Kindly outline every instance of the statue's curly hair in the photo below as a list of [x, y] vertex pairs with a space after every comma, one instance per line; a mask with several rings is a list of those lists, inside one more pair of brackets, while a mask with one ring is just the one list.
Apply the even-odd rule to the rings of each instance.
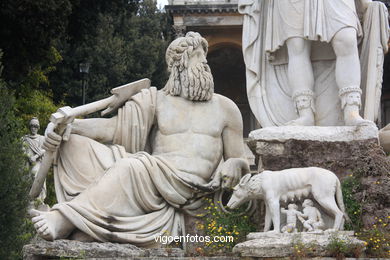
[[182, 80], [180, 80], [180, 75], [184, 70], [188, 68], [189, 59], [193, 51], [200, 46], [202, 46], [206, 54], [208, 50], [208, 43], [199, 33], [193, 32], [188, 32], [184, 37], [180, 37], [174, 40], [169, 46], [166, 52], [166, 62], [168, 66], [168, 70], [170, 73], [170, 77], [164, 89], [167, 92], [171, 95], [175, 96], [180, 95], [181, 89]]
[[177, 67], [180, 72], [186, 68], [187, 68], [189, 58], [194, 49], [198, 48], [201, 44], [205, 52], [207, 55], [208, 47], [208, 43], [199, 33], [193, 32], [188, 32], [184, 37], [180, 37], [173, 41], [169, 46], [166, 52], [166, 60], [168, 67], [168, 71], [171, 72], [173, 67]]

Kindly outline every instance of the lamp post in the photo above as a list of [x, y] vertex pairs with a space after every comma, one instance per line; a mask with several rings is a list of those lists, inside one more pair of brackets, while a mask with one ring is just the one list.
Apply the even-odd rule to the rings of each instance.
[[87, 61], [86, 63], [80, 63], [79, 66], [79, 71], [82, 75], [82, 103], [84, 106], [85, 102], [85, 98], [86, 82], [86, 77], [89, 72], [90, 65]]

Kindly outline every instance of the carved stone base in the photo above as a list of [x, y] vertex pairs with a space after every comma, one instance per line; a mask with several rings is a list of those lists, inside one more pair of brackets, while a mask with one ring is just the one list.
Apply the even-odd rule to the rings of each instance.
[[328, 169], [334, 172], [340, 177], [358, 170], [370, 170], [380, 173], [388, 171], [388, 164], [386, 160], [385, 155], [378, 143], [378, 130], [374, 125], [370, 126], [352, 127], [348, 126], [342, 127], [315, 127], [295, 126], [269, 127], [252, 131], [249, 136], [248, 145], [255, 155], [259, 170], [280, 170], [290, 168], [316, 166]]
[[242, 257], [257, 257], [261, 258], [272, 257], [293, 257], [294, 255], [303, 257], [326, 256], [335, 256], [328, 245], [333, 242], [342, 243], [352, 249], [359, 250], [364, 250], [364, 242], [353, 237], [353, 232], [347, 231], [340, 231], [338, 232], [312, 233], [290, 233], [286, 234], [282, 233], [250, 233], [247, 237], [247, 241], [236, 245], [233, 249], [233, 252], [240, 253]]
[[129, 259], [147, 259], [148, 257], [153, 258], [167, 258], [184, 257], [184, 250], [177, 248], [156, 248], [148, 249], [142, 248], [129, 244], [105, 243], [91, 242], [88, 243], [71, 240], [58, 240], [51, 242], [40, 239], [37, 239], [30, 244], [25, 245], [23, 248], [23, 258], [26, 260], [40, 260], [58, 258], [96, 259], [100, 258], [109, 259], [120, 259], [124, 258]]

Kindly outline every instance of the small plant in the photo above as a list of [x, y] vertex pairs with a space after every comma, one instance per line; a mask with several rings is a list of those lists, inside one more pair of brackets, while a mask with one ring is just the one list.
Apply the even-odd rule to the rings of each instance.
[[[214, 254], [231, 251], [235, 244], [244, 241], [247, 234], [251, 232], [255, 231], [255, 227], [251, 221], [249, 216], [243, 213], [247, 207], [243, 206], [235, 210], [230, 213], [223, 212], [210, 198], [205, 198], [206, 204], [205, 209], [207, 213], [207, 218], [205, 218], [205, 226], [204, 224], [205, 235], [210, 237], [211, 241], [205, 243], [205, 250], [210, 254]], [[226, 240], [218, 242], [213, 241], [213, 237], [226, 237]]]
[[299, 235], [295, 235], [293, 239], [292, 248], [293, 252], [292, 253], [292, 259], [301, 259], [310, 257], [316, 255], [316, 245], [313, 243], [309, 243], [307, 244], [303, 243]]
[[355, 199], [354, 195], [360, 188], [360, 181], [359, 174], [351, 174], [343, 180], [341, 185], [343, 194], [346, 211], [351, 221], [346, 223], [345, 224], [345, 230], [359, 230], [363, 227], [362, 218], [362, 206], [361, 202]]
[[344, 239], [340, 238], [336, 236], [332, 236], [331, 238], [330, 236], [330, 241], [326, 249], [331, 255], [332, 256], [336, 257], [336, 259], [342, 259], [346, 257], [347, 256], [352, 256], [358, 258], [362, 253], [364, 246], [357, 245], [352, 243], [348, 238]]
[[364, 229], [356, 233], [359, 239], [364, 240], [366, 244], [366, 254], [371, 257], [375, 257], [390, 258], [390, 234], [387, 228], [390, 223], [390, 215], [385, 218], [374, 218], [377, 220], [373, 224], [369, 229]]

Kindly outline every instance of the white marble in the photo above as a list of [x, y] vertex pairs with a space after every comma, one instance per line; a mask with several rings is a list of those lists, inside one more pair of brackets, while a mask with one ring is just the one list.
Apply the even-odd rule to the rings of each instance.
[[[30, 170], [30, 172], [33, 176], [35, 178], [38, 172], [41, 165], [42, 159], [45, 153], [45, 151], [42, 146], [44, 141], [44, 136], [37, 133], [40, 128], [40, 124], [38, 118], [33, 117], [29, 123], [30, 134], [26, 135], [22, 138], [24, 145], [24, 151], [28, 158], [28, 162]], [[44, 182], [42, 187], [39, 189], [38, 194], [39, 194], [36, 200], [39, 204], [43, 204], [44, 200], [46, 197], [46, 182]]]
[[281, 208], [281, 212], [282, 214], [286, 214], [286, 225], [285, 225], [281, 228], [281, 232], [286, 233], [294, 233], [298, 231], [297, 226], [297, 219], [303, 215], [299, 210], [298, 212], [298, 207], [296, 204], [292, 203], [290, 203], [287, 209]]
[[[72, 238], [136, 244], [142, 246], [149, 246], [157, 243], [155, 237], [167, 233], [172, 236], [183, 235], [184, 227], [183, 210], [195, 210], [202, 206], [196, 198], [220, 188], [233, 187], [243, 174], [250, 171], [245, 157], [242, 133], [242, 119], [239, 109], [230, 99], [214, 93], [213, 79], [206, 58], [208, 42], [197, 33], [190, 32], [185, 36], [174, 40], [169, 46], [166, 53], [166, 59], [170, 76], [165, 88], [159, 91], [155, 88], [143, 89], [122, 106], [112, 118], [78, 119], [71, 123], [71, 133], [67, 141], [57, 134], [53, 124], [49, 124], [44, 145], [50, 150], [58, 150], [59, 158], [55, 168], [56, 192], [59, 203], [53, 206], [50, 212], [31, 211], [33, 224], [42, 238], [49, 240], [66, 238], [72, 233]], [[221, 166], [217, 168], [223, 158]]]
[[238, 10], [244, 16], [242, 41], [244, 59], [246, 66], [247, 89], [249, 102], [253, 112], [262, 127], [288, 125], [326, 126], [367, 124], [366, 120], [377, 121], [379, 114], [384, 55], [388, 50], [387, 41], [389, 37], [387, 8], [382, 2], [367, 0], [342, 0], [336, 1], [316, 0], [274, 1], [270, 0], [256, 1], [239, 0]]
[[[334, 219], [333, 230], [343, 230], [343, 219], [347, 217], [344, 206], [340, 182], [334, 173], [325, 169], [314, 167], [306, 168], [294, 168], [278, 171], [264, 171], [253, 176], [248, 174], [243, 177], [235, 188], [227, 206], [233, 209], [245, 202], [252, 199], [263, 199], [266, 206], [264, 233], [269, 231], [272, 223], [276, 233], [280, 233], [280, 201], [285, 202], [299, 200], [306, 198], [311, 195], [318, 204], [327, 212], [332, 215]], [[311, 231], [322, 229], [323, 224], [319, 211], [313, 207], [313, 203], [309, 200], [305, 200], [303, 204], [303, 214], [297, 214], [299, 219], [303, 222], [304, 228]]]
[[271, 127], [267, 127], [250, 132], [249, 139], [253, 140], [268, 141], [277, 141], [284, 142], [291, 139], [298, 140], [330, 142], [348, 142], [360, 140], [374, 139], [378, 139], [378, 128], [373, 124], [367, 124], [369, 125], [357, 126], [339, 126], [335, 127], [305, 126], [291, 126]]
[[317, 208], [315, 208], [313, 203], [314, 202], [309, 199], [305, 199], [303, 203], [302, 202], [303, 210], [303, 214], [301, 215], [301, 219], [300, 219], [303, 225], [303, 231], [311, 232], [316, 231], [322, 231], [325, 225], [320, 212]]

